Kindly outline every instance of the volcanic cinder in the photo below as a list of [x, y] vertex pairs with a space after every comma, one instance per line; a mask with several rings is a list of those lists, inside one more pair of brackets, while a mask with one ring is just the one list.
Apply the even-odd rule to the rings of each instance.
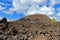
[[0, 21], [0, 40], [60, 40], [60, 22], [56, 22], [58, 23], [55, 25], [51, 24], [51, 20], [48, 16], [40, 14], [36, 14], [38, 15], [31, 15], [27, 16], [24, 18], [19, 19], [19, 20], [7, 22], [7, 20], [8, 19], [4, 18], [1, 20]]

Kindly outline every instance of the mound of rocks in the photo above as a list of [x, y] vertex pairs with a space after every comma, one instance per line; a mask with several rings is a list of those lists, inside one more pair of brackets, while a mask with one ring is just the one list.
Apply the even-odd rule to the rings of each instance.
[[0, 21], [0, 40], [60, 40], [60, 26], [59, 28], [60, 24], [58, 22], [57, 26], [52, 25], [50, 21], [52, 20], [50, 19], [45, 15], [31, 15], [29, 16], [28, 16], [24, 18], [17, 20], [18, 21], [7, 22], [7, 19], [5, 18]]

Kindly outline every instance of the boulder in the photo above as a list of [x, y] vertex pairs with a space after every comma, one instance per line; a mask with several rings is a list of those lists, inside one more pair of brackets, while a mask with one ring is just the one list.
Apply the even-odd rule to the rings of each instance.
[[4, 19], [0, 20], [0, 23], [7, 23], [7, 19], [6, 18], [2, 18]]

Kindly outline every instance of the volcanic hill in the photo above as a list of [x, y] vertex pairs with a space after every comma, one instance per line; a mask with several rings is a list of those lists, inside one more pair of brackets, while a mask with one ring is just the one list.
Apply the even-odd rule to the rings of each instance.
[[20, 19], [15, 21], [7, 22], [7, 20], [8, 19], [4, 18], [1, 20], [0, 21], [0, 40], [60, 40], [60, 23], [58, 21], [56, 25], [51, 24], [51, 20], [48, 16], [40, 14], [38, 15], [31, 15], [24, 17], [26, 18], [22, 18]]

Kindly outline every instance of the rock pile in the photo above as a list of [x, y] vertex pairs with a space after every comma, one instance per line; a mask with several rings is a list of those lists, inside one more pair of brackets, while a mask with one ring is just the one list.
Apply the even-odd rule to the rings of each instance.
[[28, 16], [19, 20], [11, 22], [7, 22], [7, 19], [5, 18], [1, 20], [0, 21], [0, 40], [60, 40], [60, 26], [59, 28], [60, 24], [58, 22], [57, 26], [52, 25], [50, 22], [51, 18], [50, 20], [47, 16], [43, 15], [30, 15], [32, 16]]

